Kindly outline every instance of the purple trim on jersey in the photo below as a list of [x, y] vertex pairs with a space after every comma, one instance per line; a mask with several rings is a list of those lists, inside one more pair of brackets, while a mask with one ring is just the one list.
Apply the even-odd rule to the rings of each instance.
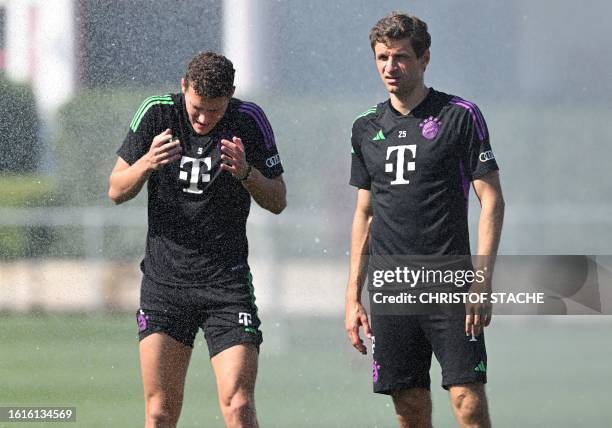
[[275, 145], [275, 141], [273, 132], [271, 126], [268, 121], [263, 111], [260, 107], [253, 103], [244, 102], [239, 106], [238, 111], [246, 113], [252, 117], [256, 122], [264, 138], [264, 143], [267, 149], [271, 149]]
[[462, 161], [460, 161], [460, 173], [462, 182], [462, 186], [465, 199], [468, 200], [469, 196], [470, 185], [470, 181], [469, 177], [465, 174], [465, 170]]
[[477, 134], [480, 140], [480, 141], [484, 141], [486, 137], [486, 127], [484, 119], [480, 111], [476, 105], [459, 97], [453, 97], [450, 101], [451, 105], [452, 104], [458, 105], [468, 110], [474, 122]]

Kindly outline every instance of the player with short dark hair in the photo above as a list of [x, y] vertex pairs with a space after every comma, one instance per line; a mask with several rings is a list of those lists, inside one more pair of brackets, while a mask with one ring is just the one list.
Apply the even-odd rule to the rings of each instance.
[[[389, 94], [389, 99], [365, 111], [355, 120], [352, 130], [352, 160], [350, 184], [358, 188], [356, 208], [353, 221], [349, 279], [346, 296], [346, 328], [353, 346], [365, 355], [366, 349], [359, 335], [360, 327], [372, 341], [374, 392], [392, 395], [400, 426], [431, 427], [430, 367], [432, 351], [441, 364], [443, 387], [449, 390], [456, 418], [461, 426], [490, 426], [484, 387], [486, 380], [486, 352], [482, 330], [491, 320], [491, 306], [483, 304], [469, 305], [466, 316], [438, 315], [385, 315], [372, 312], [372, 328], [360, 299], [370, 257], [413, 255], [461, 256], [470, 254], [467, 214], [468, 194], [471, 183], [481, 203], [477, 252], [484, 256], [490, 273], [500, 238], [504, 207], [497, 165], [490, 146], [488, 130], [484, 119], [476, 104], [425, 86], [424, 75], [430, 59], [430, 37], [426, 23], [416, 17], [394, 11], [379, 21], [369, 34], [379, 74]], [[490, 292], [490, 275], [480, 291]]]
[[193, 58], [181, 83], [182, 93], [150, 97], [144, 101], [134, 115], [124, 142], [118, 150], [118, 159], [110, 177], [109, 197], [116, 203], [122, 203], [136, 196], [146, 181], [148, 190], [148, 230], [145, 257], [141, 264], [143, 276], [137, 321], [139, 330], [141, 366], [145, 397], [145, 423], [147, 427], [176, 426], [181, 409], [185, 378], [195, 337], [199, 328], [203, 328], [216, 378], [220, 405], [227, 427], [257, 427], [254, 397], [258, 355], [262, 338], [249, 265], [246, 220], [249, 213], [251, 197], [262, 207], [278, 215], [286, 207], [286, 189], [282, 177], [283, 172], [272, 129], [262, 109], [255, 104], [234, 98], [234, 69], [231, 61], [219, 54], [207, 52]]

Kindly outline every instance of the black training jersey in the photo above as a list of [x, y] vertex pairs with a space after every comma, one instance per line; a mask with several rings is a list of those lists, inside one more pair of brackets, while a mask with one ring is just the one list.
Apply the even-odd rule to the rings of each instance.
[[188, 120], [183, 93], [147, 98], [135, 114], [126, 137], [117, 154], [131, 165], [148, 152], [154, 137], [169, 127], [180, 141], [182, 149], [182, 159], [153, 172], [148, 179], [148, 231], [145, 256], [141, 266], [143, 273], [158, 282], [179, 286], [200, 286], [244, 274], [247, 269], [248, 244], [246, 234], [246, 221], [250, 207], [250, 194], [229, 172], [220, 170], [220, 140], [240, 137], [245, 147], [247, 162], [270, 178], [281, 175], [283, 170], [271, 127], [262, 109], [253, 103], [232, 99], [224, 116], [211, 132], [205, 136], [197, 135]]
[[432, 88], [423, 102], [405, 116], [395, 111], [389, 100], [369, 109], [355, 120], [352, 130], [352, 162], [350, 185], [370, 190], [373, 200], [373, 220], [370, 231], [371, 235], [370, 249], [372, 255], [470, 255], [467, 219], [467, 205], [470, 182], [498, 168], [490, 146], [487, 126], [481, 113], [476, 105], [455, 96], [436, 91]]

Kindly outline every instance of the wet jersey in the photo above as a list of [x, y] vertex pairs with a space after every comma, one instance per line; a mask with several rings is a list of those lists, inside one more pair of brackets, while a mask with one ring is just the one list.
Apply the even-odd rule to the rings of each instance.
[[153, 172], [148, 179], [148, 230], [145, 256], [141, 266], [143, 272], [155, 281], [176, 286], [201, 286], [243, 275], [248, 269], [248, 244], [246, 234], [246, 221], [250, 207], [250, 193], [229, 172], [220, 170], [220, 140], [240, 137], [245, 147], [247, 162], [270, 179], [282, 174], [283, 170], [271, 127], [262, 109], [255, 104], [232, 98], [225, 115], [205, 137], [195, 133], [188, 119], [183, 93], [151, 97], [144, 101], [134, 116], [127, 135], [117, 154], [130, 165], [147, 153], [155, 136], [170, 128], [173, 136], [179, 138], [182, 148], [182, 159]]

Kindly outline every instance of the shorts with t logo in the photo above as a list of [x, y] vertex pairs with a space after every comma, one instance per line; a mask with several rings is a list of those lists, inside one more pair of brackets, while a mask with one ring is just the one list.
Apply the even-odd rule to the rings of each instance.
[[465, 335], [465, 316], [451, 315], [407, 315], [403, 316], [371, 315], [373, 339], [373, 384], [375, 393], [391, 394], [395, 391], [413, 388], [423, 388], [430, 389], [430, 370], [432, 353], [435, 355], [442, 369], [442, 388], [447, 389], [451, 386], [468, 383], [487, 383], [487, 356], [483, 332], [475, 337]]
[[222, 351], [238, 344], [252, 344], [258, 349], [263, 340], [253, 292], [250, 272], [244, 279], [240, 278], [203, 287], [177, 287], [155, 282], [149, 277], [143, 276], [140, 298], [140, 307], [136, 315], [140, 341], [153, 333], [161, 332], [192, 348], [199, 327], [203, 329], [211, 358]]

